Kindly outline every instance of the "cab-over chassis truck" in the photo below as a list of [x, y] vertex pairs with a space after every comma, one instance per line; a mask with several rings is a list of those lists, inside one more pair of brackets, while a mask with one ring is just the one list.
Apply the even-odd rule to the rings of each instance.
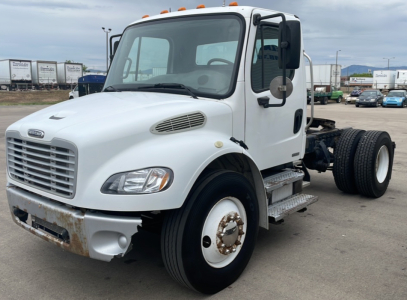
[[26, 117], [11, 125], [6, 132], [7, 154], [7, 197], [14, 222], [28, 231], [70, 252], [104, 261], [123, 256], [131, 249], [132, 238], [140, 229], [160, 232], [162, 257], [167, 270], [175, 280], [190, 288], [203, 293], [216, 293], [234, 282], [244, 270], [253, 252], [258, 228], [280, 223], [291, 213], [303, 211], [318, 198], [301, 192], [311, 181], [309, 169], [321, 172], [332, 170], [337, 187], [345, 193], [355, 193], [376, 198], [385, 194], [391, 175], [395, 145], [386, 132], [335, 128], [335, 121], [313, 118], [313, 99], [310, 117], [306, 117], [305, 56], [312, 63], [303, 48], [300, 21], [296, 16], [258, 8], [233, 6], [229, 7], [186, 10], [144, 18], [128, 26], [113, 47], [111, 65], [103, 92], [51, 106]]

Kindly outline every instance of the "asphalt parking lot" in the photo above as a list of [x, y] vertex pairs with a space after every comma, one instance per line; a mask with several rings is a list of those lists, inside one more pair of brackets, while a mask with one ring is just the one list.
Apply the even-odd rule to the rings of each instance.
[[260, 230], [256, 247], [252, 258], [244, 273], [232, 286], [213, 296], [200, 295], [181, 286], [172, 280], [165, 270], [160, 253], [159, 236], [140, 232], [135, 238], [134, 250], [122, 259], [116, 259], [109, 263], [89, 259], [66, 252], [30, 234], [13, 223], [10, 216], [5, 192], [6, 176], [4, 131], [9, 124], [43, 107], [39, 106], [0, 106], [0, 299], [224, 299], [364, 299], [407, 299], [407, 109], [387, 108], [364, 108], [330, 102], [327, 106], [315, 104], [315, 116], [337, 120], [337, 127], [351, 127], [369, 130], [387, 130], [397, 145], [394, 162], [392, 179], [386, 195], [374, 200], [356, 195], [346, 195], [336, 188], [331, 172], [323, 173], [311, 172], [312, 184], [304, 192], [319, 196], [319, 200], [304, 213], [291, 215], [284, 224], [271, 227], [270, 231]]

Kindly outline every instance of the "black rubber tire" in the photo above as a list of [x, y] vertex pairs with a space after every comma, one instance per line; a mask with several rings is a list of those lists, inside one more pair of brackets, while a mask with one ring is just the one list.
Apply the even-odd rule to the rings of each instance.
[[339, 96], [336, 100], [337, 103], [341, 103], [342, 99], [342, 96]]
[[74, 97], [70, 96], [69, 99], [74, 99]]
[[359, 107], [359, 104], [355, 104], [356, 107]]
[[[192, 289], [205, 294], [214, 294], [229, 286], [241, 275], [249, 261], [254, 249], [258, 231], [259, 211], [256, 195], [249, 181], [239, 173], [228, 171], [220, 171], [211, 174], [196, 184], [182, 207], [178, 209], [170, 211], [166, 214], [162, 231], [161, 244], [161, 251], [165, 267], [172, 277], [180, 283]], [[201, 236], [203, 227], [206, 219], [213, 206], [221, 199], [230, 195], [240, 200], [246, 210], [247, 220], [247, 226], [245, 240], [237, 257], [228, 265], [222, 268], [214, 268], [207, 263], [203, 256], [201, 248], [202, 241]]]
[[322, 97], [320, 102], [321, 102], [322, 105], [326, 105], [328, 102], [328, 98], [326, 97]]
[[354, 194], [358, 193], [355, 181], [354, 172], [354, 159], [357, 147], [362, 136], [365, 132], [364, 130], [350, 129], [343, 132], [338, 141], [335, 148], [334, 153], [333, 174], [336, 185], [338, 189], [346, 193]]
[[400, 108], [404, 108], [407, 107], [407, 105], [406, 101], [403, 101], [401, 106], [400, 107]]
[[[366, 196], [376, 198], [381, 197], [386, 191], [391, 178], [394, 154], [393, 144], [388, 133], [383, 131], [366, 131], [363, 135], [359, 142], [356, 152], [354, 161], [355, 177], [356, 186], [360, 194]], [[376, 176], [376, 160], [379, 150], [384, 144], [389, 152], [389, 165], [387, 175], [383, 182], [379, 183]]]

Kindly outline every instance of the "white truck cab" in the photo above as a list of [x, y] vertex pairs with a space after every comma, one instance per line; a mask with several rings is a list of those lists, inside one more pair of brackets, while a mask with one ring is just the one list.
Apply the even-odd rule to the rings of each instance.
[[79, 91], [78, 87], [79, 88], [77, 84], [74, 89], [69, 92], [69, 99], [71, 99], [78, 98], [79, 96]]
[[68, 251], [104, 261], [123, 256], [131, 249], [132, 236], [140, 230], [159, 230], [162, 238], [161, 248], [165, 266], [175, 280], [201, 293], [216, 293], [236, 281], [248, 263], [254, 248], [258, 228], [280, 223], [291, 213], [304, 211], [318, 196], [302, 194], [302, 187], [310, 182], [309, 168], [322, 172], [332, 169], [337, 187], [345, 192], [380, 197], [386, 190], [390, 179], [395, 145], [386, 132], [335, 128], [335, 121], [307, 117], [305, 66], [302, 41], [300, 21], [296, 16], [253, 7], [231, 6], [227, 7], [184, 10], [144, 18], [129, 25], [113, 48], [112, 61], [103, 92], [48, 107], [14, 123], [6, 131], [7, 155], [7, 194], [13, 220], [26, 230]]

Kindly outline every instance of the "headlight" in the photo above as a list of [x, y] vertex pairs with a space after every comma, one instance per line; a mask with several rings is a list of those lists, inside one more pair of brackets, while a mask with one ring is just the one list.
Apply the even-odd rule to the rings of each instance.
[[159, 192], [165, 190], [172, 184], [173, 178], [173, 173], [170, 169], [161, 167], [151, 168], [120, 173], [112, 175], [103, 185], [100, 191], [105, 194], [147, 194]]
[[374, 99], [370, 99], [370, 102], [373, 102], [377, 100], [373, 98]]
[[359, 98], [358, 99], [357, 97], [356, 102], [359, 102]]

